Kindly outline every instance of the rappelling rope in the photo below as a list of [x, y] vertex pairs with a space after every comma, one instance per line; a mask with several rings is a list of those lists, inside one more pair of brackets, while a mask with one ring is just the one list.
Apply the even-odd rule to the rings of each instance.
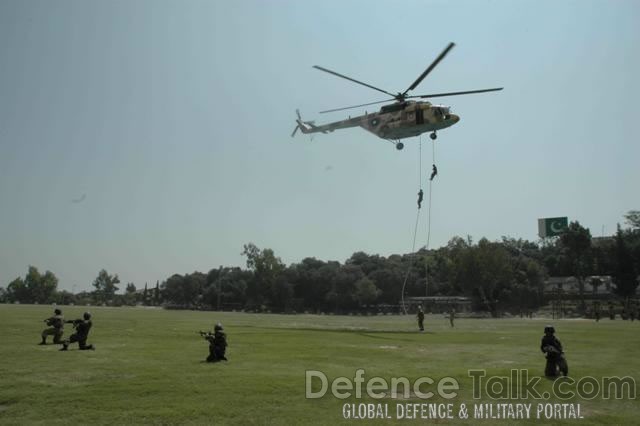
[[[430, 180], [429, 185], [428, 213], [427, 222], [427, 238], [426, 249], [429, 250], [431, 227], [431, 216], [432, 194], [432, 180]], [[408, 314], [404, 298], [406, 285], [412, 264], [410, 260], [404, 279], [401, 296], [402, 305], [405, 315]], [[420, 209], [418, 209], [416, 217], [411, 254], [412, 258], [416, 256], [415, 249], [420, 212]], [[419, 146], [419, 188], [421, 188], [422, 182], [422, 137], [420, 137]], [[425, 265], [425, 295], [428, 295], [428, 265]], [[435, 141], [432, 141], [432, 152], [433, 164], [435, 164]]]
[[[431, 223], [432, 192], [432, 188], [433, 180], [430, 180], [429, 185], [428, 215], [427, 218], [427, 236], [426, 249], [428, 252], [430, 245]], [[425, 262], [425, 297], [429, 296], [428, 295], [428, 263]], [[435, 140], [432, 140], [432, 164], [435, 165]]]

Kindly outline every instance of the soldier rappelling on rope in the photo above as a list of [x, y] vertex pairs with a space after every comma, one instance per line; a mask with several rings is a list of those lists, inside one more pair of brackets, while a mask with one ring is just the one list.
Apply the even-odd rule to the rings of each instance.
[[435, 164], [433, 164], [432, 168], [432, 172], [430, 177], [430, 181], [432, 181], [434, 179], [438, 172], [437, 168]]
[[417, 203], [418, 205], [418, 209], [422, 208], [421, 207], [421, 204], [423, 200], [423, 191], [421, 188], [418, 193], [418, 199]]

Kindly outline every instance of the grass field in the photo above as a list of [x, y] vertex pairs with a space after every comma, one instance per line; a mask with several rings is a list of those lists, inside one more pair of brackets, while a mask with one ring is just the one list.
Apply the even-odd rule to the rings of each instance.
[[[605, 399], [599, 395], [589, 400], [577, 396], [569, 400], [492, 400], [484, 393], [481, 400], [474, 400], [468, 369], [485, 369], [488, 376], [509, 376], [511, 369], [527, 369], [531, 377], [541, 375], [545, 360], [538, 347], [546, 319], [457, 320], [453, 330], [443, 316], [426, 316], [426, 333], [417, 333], [414, 317], [386, 316], [363, 317], [357, 316], [274, 315], [208, 312], [172, 311], [148, 308], [90, 308], [95, 323], [89, 339], [97, 350], [59, 352], [56, 345], [38, 346], [44, 319], [52, 314], [51, 306], [0, 305], [0, 424], [324, 424], [349, 423], [386, 424], [390, 423], [485, 424], [638, 424], [640, 405], [636, 399]], [[629, 376], [640, 379], [640, 322], [617, 321], [556, 320], [554, 324], [567, 354], [571, 377]], [[426, 384], [418, 390], [436, 392], [438, 380], [448, 375], [460, 383], [456, 398], [448, 400], [438, 396], [425, 400], [411, 394], [409, 399], [372, 399], [366, 395], [366, 382], [376, 375], [386, 379], [404, 377], [411, 381], [424, 376], [434, 379], [435, 385]], [[472, 405], [479, 403], [532, 403], [531, 419], [473, 419]], [[211, 329], [216, 321], [223, 322], [229, 339], [228, 363], [204, 363], [209, 346], [196, 332]], [[453, 404], [454, 419], [398, 419], [397, 403]], [[556, 402], [580, 404], [582, 420], [536, 420], [535, 404]], [[353, 379], [359, 368], [365, 369], [362, 398], [339, 399], [331, 395], [331, 381], [340, 375]], [[387, 404], [389, 419], [356, 420], [343, 418], [343, 405], [362, 403]], [[305, 370], [320, 370], [329, 378], [329, 390], [323, 398], [305, 399]], [[86, 307], [62, 307], [66, 319], [79, 318]], [[465, 420], [458, 417], [460, 404], [469, 405], [470, 417]], [[542, 379], [537, 391], [550, 391], [554, 381]], [[319, 379], [313, 382], [312, 391], [319, 391]], [[64, 335], [73, 331], [68, 324]]]

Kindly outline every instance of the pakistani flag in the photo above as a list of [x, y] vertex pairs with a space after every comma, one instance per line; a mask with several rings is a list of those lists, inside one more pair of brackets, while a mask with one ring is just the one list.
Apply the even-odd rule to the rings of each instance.
[[568, 227], [568, 217], [557, 217], [555, 218], [546, 218], [538, 219], [539, 236], [542, 238], [548, 237], [552, 237], [557, 236], [563, 233]]

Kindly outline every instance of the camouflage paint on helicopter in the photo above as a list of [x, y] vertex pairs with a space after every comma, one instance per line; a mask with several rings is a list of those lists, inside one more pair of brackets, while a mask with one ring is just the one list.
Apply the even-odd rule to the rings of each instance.
[[406, 99], [415, 98], [428, 98], [497, 91], [503, 88], [497, 88], [412, 96], [407, 96], [408, 92], [416, 87], [426, 76], [444, 57], [455, 44], [451, 42], [447, 47], [404, 93], [394, 94], [322, 67], [314, 66], [315, 68], [389, 95], [394, 97], [383, 101], [369, 103], [355, 106], [322, 111], [321, 113], [331, 112], [377, 104], [395, 100], [396, 102], [384, 106], [377, 112], [321, 125], [315, 125], [313, 121], [303, 121], [298, 110], [296, 124], [292, 138], [299, 128], [304, 134], [321, 132], [326, 133], [341, 129], [353, 127], [361, 127], [383, 139], [390, 140], [396, 144], [397, 149], [403, 149], [400, 139], [417, 136], [426, 132], [431, 132], [430, 137], [435, 140], [437, 136], [436, 131], [452, 126], [460, 120], [459, 116], [451, 113], [450, 107], [439, 105], [434, 105], [426, 101], [412, 101]]
[[382, 108], [379, 112], [367, 114], [349, 119], [318, 126], [310, 122], [305, 122], [298, 119], [298, 125], [302, 133], [332, 132], [335, 130], [359, 126], [384, 139], [397, 140], [417, 136], [426, 132], [434, 132], [451, 126], [457, 123], [460, 119], [456, 114], [451, 114], [449, 107], [423, 102], [408, 101], [402, 103], [392, 104]]

